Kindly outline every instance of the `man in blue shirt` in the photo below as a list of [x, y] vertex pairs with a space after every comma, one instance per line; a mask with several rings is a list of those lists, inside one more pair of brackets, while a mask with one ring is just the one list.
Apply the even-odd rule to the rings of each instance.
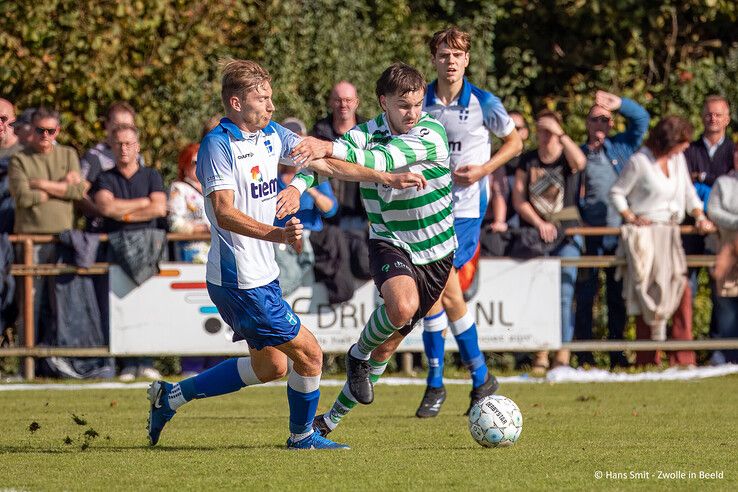
[[[648, 112], [634, 101], [603, 91], [596, 91], [594, 104], [589, 111], [586, 124], [589, 141], [581, 147], [588, 159], [582, 177], [584, 194], [580, 204], [581, 217], [590, 226], [620, 227], [621, 217], [610, 203], [608, 194], [631, 155], [638, 149], [648, 128], [650, 118]], [[593, 302], [598, 290], [598, 269], [579, 269], [579, 280], [576, 296], [575, 339], [592, 339]], [[626, 311], [622, 294], [622, 282], [615, 280], [615, 268], [605, 268], [607, 296], [609, 339], [621, 339], [626, 321]], [[585, 236], [586, 255], [613, 255], [618, 242], [617, 236]], [[626, 130], [610, 137], [614, 124], [613, 116], [617, 110], [626, 120]], [[628, 364], [623, 352], [611, 352], [610, 357], [610, 366], [623, 366]], [[591, 353], [579, 353], [579, 364], [594, 362]]]

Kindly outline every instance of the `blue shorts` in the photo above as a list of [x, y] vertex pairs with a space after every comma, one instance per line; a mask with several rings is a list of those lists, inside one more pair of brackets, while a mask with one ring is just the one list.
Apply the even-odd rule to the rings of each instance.
[[481, 228], [483, 217], [481, 216], [478, 218], [456, 218], [454, 221], [454, 227], [458, 242], [458, 246], [455, 255], [453, 264], [456, 269], [460, 269], [464, 265], [472, 259], [479, 243]]
[[301, 324], [300, 320], [283, 298], [279, 283], [277, 279], [264, 286], [251, 289], [242, 289], [220, 286], [207, 282], [207, 289], [211, 299], [217, 308], [221, 317], [234, 331], [234, 342], [240, 340], [246, 340], [251, 349], [260, 350], [266, 347], [273, 347], [290, 341], [298, 334]]

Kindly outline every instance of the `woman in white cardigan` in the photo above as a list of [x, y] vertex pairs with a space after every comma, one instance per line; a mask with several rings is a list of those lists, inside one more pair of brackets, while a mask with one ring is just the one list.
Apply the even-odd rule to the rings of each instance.
[[[701, 234], [714, 231], [714, 227], [703, 212], [703, 204], [698, 197], [689, 175], [683, 152], [692, 140], [693, 128], [689, 122], [680, 117], [668, 116], [661, 120], [651, 131], [643, 147], [633, 155], [610, 192], [611, 201], [626, 223], [641, 226], [647, 226], [653, 223], [668, 224], [678, 224], [682, 222], [686, 211], [695, 218], [697, 228]], [[672, 338], [678, 340], [692, 340], [692, 306], [691, 289], [686, 286], [676, 311], [672, 317]], [[695, 365], [696, 359], [694, 351], [678, 351], [669, 355], [671, 365]], [[661, 356], [656, 351], [636, 352], [636, 365], [650, 364], [659, 365]], [[651, 329], [639, 314], [636, 318], [636, 339], [651, 339]]]

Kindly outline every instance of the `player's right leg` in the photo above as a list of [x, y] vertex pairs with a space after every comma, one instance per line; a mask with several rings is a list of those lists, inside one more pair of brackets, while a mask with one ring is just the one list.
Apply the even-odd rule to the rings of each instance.
[[[353, 345], [347, 355], [347, 381], [328, 412], [317, 416], [313, 423], [313, 428], [324, 436], [336, 428], [340, 422], [358, 403], [367, 404], [373, 402], [373, 385], [385, 371], [388, 361], [410, 329], [409, 324], [417, 313], [419, 302], [419, 294], [414, 278], [404, 274], [400, 274], [390, 278], [380, 277], [374, 279], [380, 286], [380, 291], [386, 303], [376, 309], [364, 329], [357, 344]], [[389, 267], [382, 273], [393, 274]], [[358, 398], [357, 392], [363, 395]]]
[[374, 311], [362, 332], [357, 343], [352, 346], [347, 355], [347, 380], [350, 392], [361, 404], [370, 404], [373, 400], [373, 386], [370, 376], [372, 367], [369, 361], [372, 352], [378, 347], [383, 344], [412, 320], [419, 307], [419, 297], [417, 285], [415, 279], [409, 275], [402, 274], [390, 278], [383, 282], [380, 289], [385, 302]]

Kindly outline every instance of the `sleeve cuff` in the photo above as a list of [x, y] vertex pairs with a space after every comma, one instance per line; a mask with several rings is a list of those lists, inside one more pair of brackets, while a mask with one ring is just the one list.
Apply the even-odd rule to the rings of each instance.
[[299, 191], [300, 195], [302, 195], [308, 187], [308, 184], [304, 177], [297, 174], [292, 180], [289, 185], [295, 188]]
[[345, 143], [338, 141], [334, 141], [333, 146], [332, 157], [345, 161], [347, 157], [348, 153], [348, 147]]
[[510, 119], [509, 116], [507, 122], [501, 132], [495, 134], [499, 138], [504, 138], [510, 135], [515, 129], [515, 124], [511, 117]]

